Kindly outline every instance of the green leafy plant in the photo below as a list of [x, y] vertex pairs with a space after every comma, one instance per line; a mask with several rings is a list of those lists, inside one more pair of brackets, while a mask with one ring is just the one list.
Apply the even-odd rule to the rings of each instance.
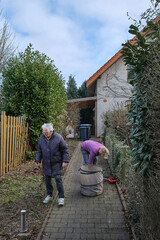
[[130, 83], [133, 87], [133, 95], [131, 98], [131, 103], [129, 112], [128, 116], [129, 120], [129, 125], [131, 126], [130, 137], [132, 145], [133, 159], [134, 164], [136, 171], [141, 173], [145, 173], [155, 156], [155, 143], [153, 140], [152, 124], [153, 116], [158, 117], [155, 111], [158, 99], [159, 99], [157, 90], [160, 90], [159, 79], [158, 67], [159, 63], [159, 54], [158, 54], [160, 47], [159, 41], [159, 37], [160, 31], [158, 18], [157, 16], [157, 21], [152, 21], [152, 19], [147, 18], [147, 26], [140, 32], [139, 28], [135, 25], [131, 25], [129, 32], [136, 36], [133, 40], [129, 41], [123, 45], [124, 47], [122, 51], [124, 58], [124, 62], [130, 66], [131, 75], [134, 76], [130, 81]]
[[26, 151], [26, 160], [33, 161], [31, 160], [35, 160], [35, 158], [37, 151]]
[[66, 107], [66, 95], [63, 77], [54, 64], [53, 60], [52, 60], [44, 54], [34, 50], [30, 43], [24, 52], [20, 52], [18, 56], [10, 58], [7, 67], [4, 68], [2, 75], [3, 75], [2, 92], [2, 109], [9, 115], [17, 116], [24, 115], [29, 125], [29, 130], [30, 144], [34, 150], [41, 132], [41, 127], [43, 123], [48, 122], [52, 122], [55, 129], [62, 125], [63, 118], [56, 119], [58, 116], [63, 115], [63, 111]]

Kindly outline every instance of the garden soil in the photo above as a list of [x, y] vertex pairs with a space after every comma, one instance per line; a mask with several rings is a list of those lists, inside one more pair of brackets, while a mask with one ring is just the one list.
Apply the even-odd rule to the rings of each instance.
[[[30, 240], [35, 240], [39, 232], [51, 206], [51, 202], [47, 204], [43, 204], [42, 202], [46, 195], [46, 191], [43, 172], [41, 168], [37, 168], [34, 161], [28, 161], [10, 171], [2, 177], [0, 177], [0, 240], [17, 240], [17, 237], [20, 231], [21, 223], [21, 210], [26, 210], [26, 229], [29, 229], [31, 236]], [[79, 142], [78, 140], [66, 140], [69, 149], [70, 159]], [[56, 194], [55, 182], [53, 178], [53, 184], [55, 189], [54, 194]]]

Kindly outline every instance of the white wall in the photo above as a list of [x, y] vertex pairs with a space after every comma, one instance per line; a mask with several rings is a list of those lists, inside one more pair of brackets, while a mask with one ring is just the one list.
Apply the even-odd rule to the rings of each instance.
[[[101, 136], [103, 132], [103, 121], [102, 117], [106, 111], [111, 111], [116, 108], [117, 108], [118, 104], [121, 105], [123, 104], [125, 107], [125, 103], [129, 98], [130, 95], [131, 97], [131, 85], [127, 83], [127, 68], [122, 60], [122, 58], [121, 58], [111, 66], [107, 71], [103, 73], [99, 79], [97, 81], [97, 137]], [[103, 101], [107, 99], [107, 102]]]

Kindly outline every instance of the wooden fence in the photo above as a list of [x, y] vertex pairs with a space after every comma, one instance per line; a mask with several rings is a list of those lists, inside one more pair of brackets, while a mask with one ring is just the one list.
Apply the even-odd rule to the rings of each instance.
[[25, 156], [26, 151], [28, 148], [27, 140], [28, 130], [28, 125], [23, 118], [24, 117], [18, 117], [6, 116], [6, 112], [1, 112], [1, 135], [0, 133], [1, 139], [1, 145], [0, 150], [1, 148], [0, 159], [0, 176], [2, 176], [6, 173], [11, 169], [18, 165], [20, 165]]

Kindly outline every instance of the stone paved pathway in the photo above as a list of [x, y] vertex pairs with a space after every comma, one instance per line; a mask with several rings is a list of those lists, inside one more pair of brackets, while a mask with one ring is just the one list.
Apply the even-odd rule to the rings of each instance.
[[[115, 184], [105, 181], [103, 188], [104, 189], [103, 194], [95, 197], [91, 197], [83, 196], [80, 191], [80, 174], [78, 170], [82, 164], [82, 158], [79, 143], [79, 145], [67, 169], [66, 173], [64, 177], [65, 199], [65, 204], [62, 208], [57, 206], [57, 199], [54, 201], [50, 215], [44, 229], [43, 234], [39, 239], [46, 240], [60, 240], [64, 239], [69, 240], [77, 240], [81, 239], [86, 240], [92, 240], [96, 239], [103, 240], [127, 240], [131, 239], [125, 227], [125, 222], [124, 215], [121, 202]], [[99, 157], [99, 166], [102, 166], [105, 171], [104, 176], [110, 177], [110, 172], [106, 160], [100, 159]]]

